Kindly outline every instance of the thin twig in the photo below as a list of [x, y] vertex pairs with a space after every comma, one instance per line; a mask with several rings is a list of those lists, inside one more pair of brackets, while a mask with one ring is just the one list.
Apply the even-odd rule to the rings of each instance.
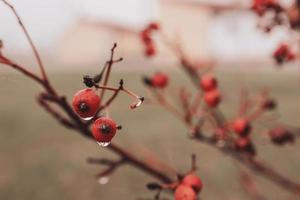
[[43, 80], [47, 82], [48, 82], [47, 74], [46, 74], [44, 66], [38, 51], [31, 38], [30, 35], [21, 19], [21, 18], [12, 4], [8, 3], [6, 0], [2, 0], [6, 6], [7, 5], [10, 8], [13, 13], [18, 21], [19, 24], [27, 39], [32, 49], [36, 59], [42, 75]]

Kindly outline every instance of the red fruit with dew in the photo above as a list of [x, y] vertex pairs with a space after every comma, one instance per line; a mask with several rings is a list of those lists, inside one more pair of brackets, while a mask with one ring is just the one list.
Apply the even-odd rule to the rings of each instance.
[[93, 117], [96, 113], [99, 108], [100, 104], [100, 98], [92, 89], [89, 88], [81, 90], [75, 94], [73, 99], [72, 104], [74, 110], [80, 117], [85, 118]]
[[104, 143], [108, 142], [112, 141], [111, 140], [115, 135], [117, 130], [117, 126], [115, 122], [111, 119], [106, 117], [100, 117], [93, 123], [92, 128], [92, 134], [96, 141]]

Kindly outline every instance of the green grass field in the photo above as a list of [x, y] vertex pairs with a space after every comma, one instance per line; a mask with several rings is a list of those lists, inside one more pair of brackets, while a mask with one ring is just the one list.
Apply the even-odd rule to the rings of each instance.
[[[25, 77], [14, 74], [0, 74], [0, 199], [17, 199], [44, 200], [63, 199], [67, 200], [96, 199], [102, 200], [152, 198], [153, 194], [145, 189], [145, 184], [155, 179], [130, 166], [126, 165], [113, 174], [108, 184], [100, 185], [95, 178], [95, 174], [100, 173], [101, 166], [87, 165], [86, 157], [103, 157], [116, 158], [113, 154], [89, 140], [84, 139], [78, 134], [61, 126], [38, 106], [34, 98], [41, 89]], [[157, 106], [151, 105], [146, 105], [134, 111], [127, 108], [131, 100], [122, 94], [111, 108], [110, 115], [115, 118], [118, 123], [123, 125], [123, 129], [114, 141], [124, 147], [135, 150], [142, 147], [150, 149], [157, 154], [159, 158], [167, 162], [178, 171], [183, 172], [190, 167], [190, 153], [197, 153], [199, 173], [204, 182], [204, 189], [201, 196], [205, 200], [243, 200], [248, 198], [238, 179], [238, 168], [236, 163], [213, 148], [192, 141], [187, 138], [185, 127], [179, 123], [175, 118]], [[273, 70], [273, 72], [218, 72], [221, 88], [224, 93], [224, 101], [221, 107], [231, 119], [237, 111], [238, 91], [241, 85], [249, 86], [251, 92], [255, 92], [264, 87], [270, 88], [274, 97], [278, 100], [281, 120], [290, 124], [299, 125], [300, 109], [300, 78], [298, 73], [287, 73]], [[268, 143], [267, 139], [259, 136], [258, 130], [255, 137], [258, 145], [258, 157], [264, 159], [284, 174], [296, 180], [300, 180], [300, 150], [298, 141], [294, 146], [276, 147]], [[53, 73], [49, 75], [56, 87], [70, 99], [75, 92], [82, 88], [81, 79], [81, 74]], [[142, 95], [147, 93], [140, 82], [142, 72], [117, 72], [113, 74], [111, 83], [117, 85], [118, 78], [124, 78], [126, 86]], [[263, 191], [270, 199], [275, 200], [287, 199], [290, 195], [263, 178], [255, 178]], [[181, 72], [172, 71], [172, 89], [181, 84], [189, 88], [194, 88]]]

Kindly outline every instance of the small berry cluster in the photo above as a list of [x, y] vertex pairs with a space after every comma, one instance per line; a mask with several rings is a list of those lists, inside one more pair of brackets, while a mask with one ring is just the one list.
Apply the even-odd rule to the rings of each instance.
[[204, 100], [208, 106], [213, 107], [217, 107], [221, 100], [221, 95], [218, 89], [218, 83], [216, 79], [211, 75], [207, 75], [209, 74], [202, 76], [200, 82], [200, 86], [204, 92]]
[[[107, 109], [116, 97], [121, 90], [136, 100], [130, 106], [131, 109], [134, 109], [141, 105], [144, 99], [143, 97], [140, 97], [127, 89], [123, 85], [123, 79], [120, 80], [118, 88], [108, 87], [107, 84], [113, 63], [119, 62], [123, 60], [122, 58], [117, 60], [113, 60], [114, 51], [116, 47], [116, 43], [111, 50], [111, 60], [107, 61], [100, 73], [92, 77], [87, 75], [83, 77], [83, 82], [87, 88], [79, 91], [74, 95], [72, 104], [74, 112], [80, 117], [85, 120], [93, 120], [91, 131], [94, 138], [100, 146], [105, 146], [109, 145], [112, 139], [115, 135], [118, 129], [122, 128], [116, 124], [114, 120], [108, 117], [99, 115], [102, 110]], [[114, 91], [110, 98], [103, 103], [102, 102], [104, 94], [106, 90]], [[105, 73], [104, 81], [102, 85], [100, 85], [102, 78]]]
[[140, 33], [140, 37], [144, 45], [145, 49], [145, 51], [144, 52], [147, 57], [151, 57], [155, 55], [156, 54], [156, 50], [154, 42], [152, 38], [152, 35], [153, 31], [158, 31], [160, 28], [159, 24], [154, 22], [152, 22]]
[[167, 87], [169, 82], [169, 78], [167, 74], [162, 72], [158, 72], [156, 73], [150, 77], [145, 76], [143, 79], [144, 84], [150, 87], [161, 89], [163, 89]]
[[[80, 91], [75, 94], [72, 103], [74, 111], [82, 118], [87, 120], [92, 119], [95, 117], [99, 110], [100, 109], [101, 101], [100, 97], [99, 97], [93, 89], [89, 88]], [[112, 119], [105, 117], [99, 117], [93, 122], [92, 127], [92, 133], [96, 141], [105, 146], [105, 145], [110, 143], [111, 139], [115, 136], [116, 132], [116, 130], [120, 128], [120, 126], [117, 126], [113, 119]]]
[[261, 16], [265, 15], [267, 11], [273, 11], [277, 13], [281, 12], [282, 10], [281, 6], [278, 4], [277, 0], [253, 0], [251, 9], [260, 16]]
[[193, 153], [192, 158], [191, 169], [187, 172], [183, 174], [177, 174], [177, 181], [176, 181], [169, 183], [161, 184], [156, 182], [148, 183], [147, 185], [147, 189], [157, 191], [157, 194], [155, 195], [155, 199], [160, 199], [160, 195], [163, 190], [173, 191], [175, 200], [195, 200], [199, 199], [197, 198], [199, 194], [202, 190], [203, 189], [203, 185], [202, 181], [199, 177], [195, 172], [197, 170], [196, 163], [196, 157]]
[[281, 65], [287, 62], [294, 61], [296, 57], [296, 55], [295, 54], [287, 44], [280, 44], [278, 48], [274, 51], [273, 56], [273, 57], [277, 64]]
[[285, 11], [283, 7], [281, 6], [277, 0], [253, 0], [252, 3], [251, 10], [256, 14], [259, 16], [259, 20], [258, 27], [268, 33], [276, 26], [286, 24], [287, 22], [286, 18], [283, 14]]

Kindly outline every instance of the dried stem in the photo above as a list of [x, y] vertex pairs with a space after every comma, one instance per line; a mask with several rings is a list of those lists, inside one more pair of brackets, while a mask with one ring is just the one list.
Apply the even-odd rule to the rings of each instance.
[[25, 26], [16, 10], [13, 5], [12, 5], [5, 0], [2, 0], [6, 6], [7, 5], [10, 8], [13, 13], [18, 21], [19, 24], [27, 39], [32, 49], [38, 64], [40, 70], [42, 75], [43, 80], [47, 82], [48, 81], [47, 74], [46, 74], [44, 66], [38, 51], [32, 40], [30, 35]]

